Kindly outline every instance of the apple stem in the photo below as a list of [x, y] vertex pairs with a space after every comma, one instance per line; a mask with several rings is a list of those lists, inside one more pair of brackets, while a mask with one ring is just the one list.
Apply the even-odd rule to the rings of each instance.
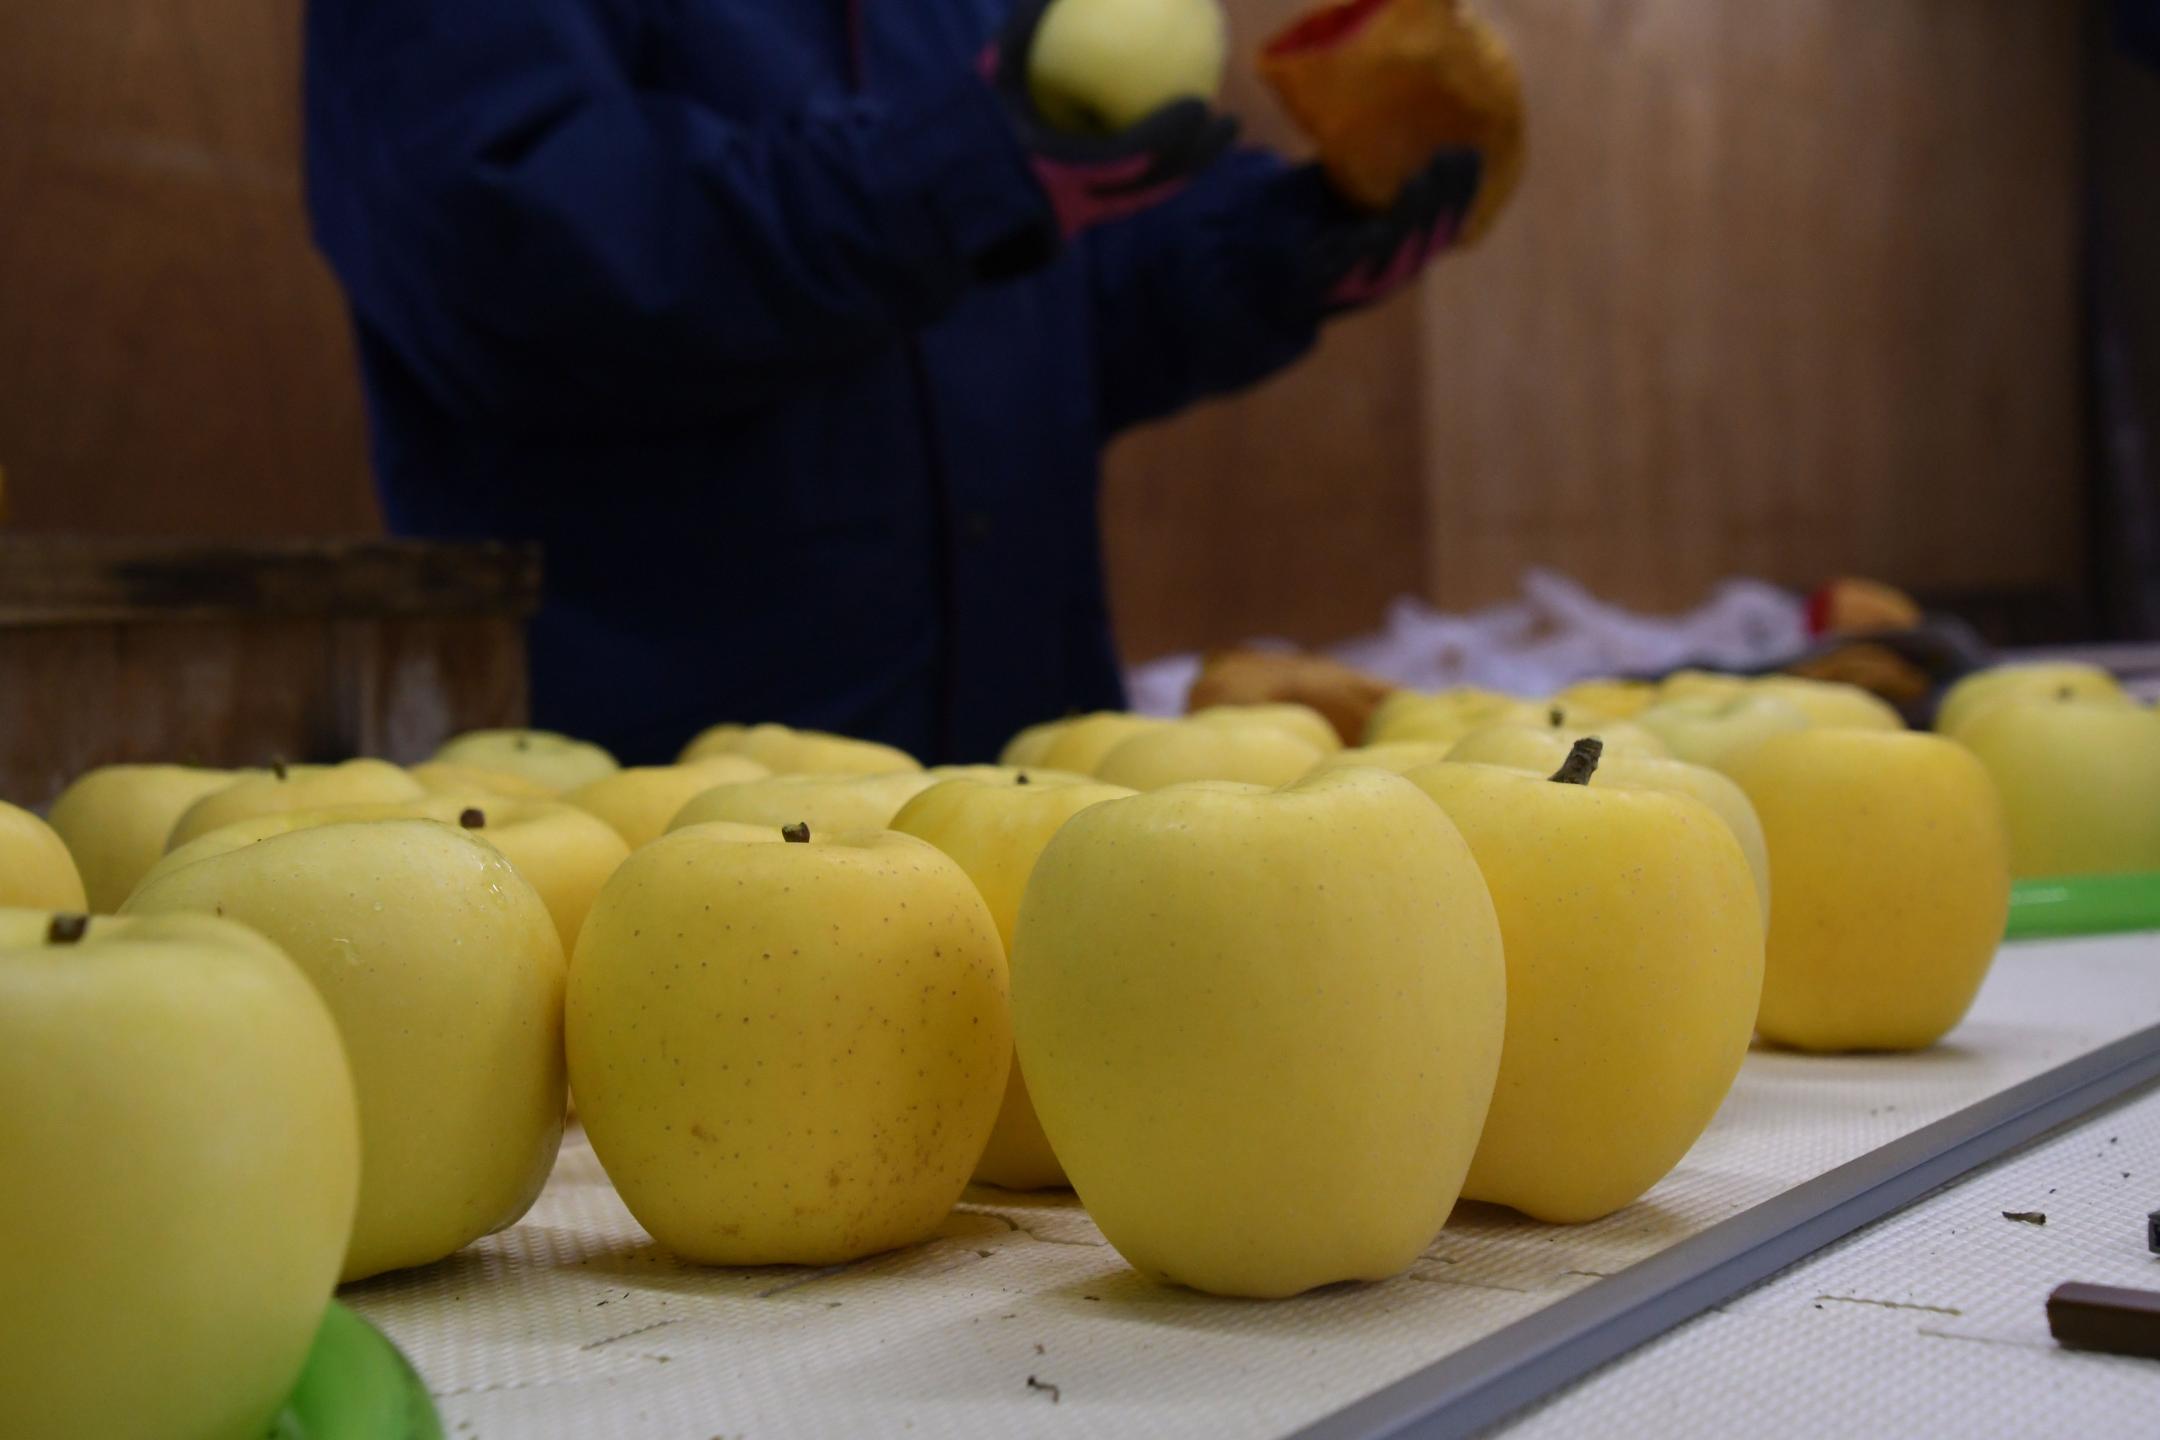
[[458, 823], [463, 829], [471, 830], [484, 828], [487, 822], [484, 810], [478, 807], [468, 807], [459, 812]]
[[1587, 736], [1575, 741], [1567, 757], [1549, 780], [1555, 783], [1587, 785], [1595, 774], [1602, 754], [1603, 741], [1595, 736]]
[[530, 736], [520, 735], [514, 739], [514, 748], [521, 752], [530, 750]]
[[1026, 772], [1022, 771], [1015, 776], [1015, 784], [1024, 786], [1030, 784], [1030, 777]]
[[273, 758], [270, 763], [270, 770], [276, 780], [281, 782], [288, 779], [288, 769], [285, 761], [281, 758]]
[[810, 839], [810, 829], [806, 822], [799, 822], [783, 827], [781, 832], [784, 841], [788, 843], [807, 844]]
[[1560, 729], [1564, 722], [1565, 714], [1562, 708], [1558, 706], [1552, 706], [1548, 712], [1548, 722], [1552, 729]]
[[47, 943], [55, 945], [73, 944], [82, 940], [87, 932], [89, 916], [78, 913], [58, 913], [51, 918], [46, 937]]

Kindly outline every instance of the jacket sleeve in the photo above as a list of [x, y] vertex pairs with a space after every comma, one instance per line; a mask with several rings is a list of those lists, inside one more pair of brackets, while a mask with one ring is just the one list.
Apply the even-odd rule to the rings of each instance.
[[996, 96], [960, 62], [946, 91], [902, 105], [828, 91], [785, 120], [736, 122], [696, 100], [641, 84], [636, 72], [667, 36], [642, 33], [644, 9], [610, 0], [318, 0], [309, 6], [309, 185], [315, 232], [362, 321], [387, 339], [453, 412], [552, 426], [693, 420], [770, 402], [942, 315], [998, 258], [1049, 252], [1050, 210]]
[[1251, 385], [1300, 358], [1314, 344], [1325, 307], [1313, 274], [1313, 253], [1327, 215], [1323, 188], [1305, 172], [1262, 150], [1244, 150], [1225, 158], [1173, 201], [1086, 236], [1094, 308], [1099, 425], [1105, 438], [1128, 426], [1161, 417], [1194, 401]]

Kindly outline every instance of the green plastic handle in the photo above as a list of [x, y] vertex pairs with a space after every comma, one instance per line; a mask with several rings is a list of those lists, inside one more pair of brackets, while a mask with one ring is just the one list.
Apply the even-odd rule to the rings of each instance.
[[389, 1340], [351, 1310], [333, 1301], [329, 1306], [293, 1393], [269, 1432], [268, 1440], [442, 1440], [443, 1433], [430, 1395], [417, 1373]]
[[2018, 880], [2013, 886], [2005, 937], [2015, 939], [2120, 933], [2160, 929], [2160, 872], [2059, 876]]

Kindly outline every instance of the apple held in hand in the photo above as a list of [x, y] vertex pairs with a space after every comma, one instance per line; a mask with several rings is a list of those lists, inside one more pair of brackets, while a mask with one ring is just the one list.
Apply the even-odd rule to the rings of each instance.
[[1432, 1240], [1454, 1204], [1485, 1116], [1499, 1059], [1506, 983], [1491, 899], [1465, 844], [1443, 814], [1401, 777], [1352, 768], [1274, 792], [1212, 782], [1095, 804], [1069, 819], [1042, 852], [1021, 903], [1014, 943], [1014, 1018], [1021, 1062], [1043, 1126], [1075, 1189], [1112, 1244], [1142, 1274], [1216, 1293], [1268, 1297], [1398, 1273]]
[[747, 843], [698, 825], [673, 832], [634, 853], [596, 903], [570, 970], [567, 1044], [576, 1104], [596, 1152], [633, 1216], [663, 1245], [687, 1259], [713, 1264], [836, 1263], [924, 1239], [960, 1197], [997, 1115], [1012, 1051], [1005, 969], [994, 924], [972, 884], [951, 860], [915, 838], [883, 832], [824, 837], [794, 829], [788, 843]]
[[727, 724], [713, 726], [696, 736], [683, 750], [678, 765], [723, 754], [743, 756], [758, 763], [774, 774], [878, 774], [922, 768], [917, 760], [897, 748], [879, 743], [767, 723], [750, 726]]
[[2107, 696], [2000, 700], [1965, 721], [1955, 737], [1982, 762], [2001, 797], [2010, 841], [2013, 874], [2022, 877], [2160, 870], [2160, 714]]
[[[1022, 777], [948, 779], [911, 799], [893, 820], [891, 828], [927, 841], [956, 862], [986, 902], [1008, 958], [1024, 887], [1043, 848], [1069, 818], [1092, 805], [1135, 793], [1125, 788], [1085, 779], [1030, 774]], [[1011, 1189], [1026, 1190], [1065, 1185], [1066, 1179], [1035, 1113], [1018, 1063], [1009, 1070], [1003, 1103], [973, 1179]]]
[[352, 1067], [359, 1105], [363, 1158], [360, 1200], [343, 1279], [432, 1262], [518, 1219], [536, 1197], [556, 1154], [567, 1108], [561, 1038], [564, 966], [558, 934], [538, 894], [503, 855], [463, 831], [432, 821], [389, 820], [316, 826], [266, 839], [149, 879], [122, 907], [126, 915], [216, 914], [240, 921], [278, 944], [314, 984], [334, 1018]]
[[1226, 24], [1218, 0], [1053, 0], [1040, 21], [1029, 58], [1028, 75], [1032, 99], [1044, 118], [1059, 129], [1083, 133], [1109, 133], [1127, 128], [1163, 106], [1186, 98], [1212, 102], [1220, 91], [1226, 58]]
[[276, 947], [241, 926], [206, 916], [101, 920], [0, 910], [0, 1257], [0, 1314], [8, 1318], [0, 1358], [0, 1428], [13, 1440], [147, 1440], [263, 1436], [296, 1378], [330, 1298], [351, 1231], [361, 1161], [353, 1088], [335, 1026], [315, 990]]
[[2001, 941], [2008, 904], [2009, 852], [2001, 805], [1986, 772], [1972, 754], [1954, 742], [1927, 734], [1837, 728], [1774, 736], [1742, 757], [1731, 772], [1754, 806], [1766, 833], [1775, 885], [1759, 1031], [1769, 1040], [1809, 1051], [1924, 1049], [1950, 1030], [1969, 1008]]
[[619, 767], [614, 757], [600, 746], [550, 731], [525, 729], [495, 729], [466, 732], [447, 740], [431, 758], [437, 762], [500, 772], [526, 779], [557, 793], [612, 773]]
[[1745, 689], [1729, 696], [1701, 693], [1663, 701], [1638, 713], [1636, 723], [1661, 738], [1674, 758], [1724, 771], [1749, 750], [1773, 736], [1805, 730], [1810, 724], [1807, 714], [1789, 699], [1772, 694]]
[[113, 765], [86, 772], [69, 785], [50, 809], [50, 824], [66, 843], [80, 872], [89, 908], [102, 915], [115, 910], [163, 853], [180, 814], [199, 799], [234, 782], [233, 772], [172, 765]]
[[1274, 727], [1178, 722], [1151, 728], [1125, 739], [1104, 757], [1094, 772], [1103, 781], [1135, 790], [1151, 790], [1189, 781], [1218, 780], [1274, 786], [1290, 783], [1310, 771], [1325, 753], [1307, 741]]
[[278, 765], [267, 771], [246, 774], [203, 796], [182, 812], [165, 844], [173, 850], [200, 836], [234, 822], [281, 811], [308, 810], [340, 805], [398, 803], [420, 800], [429, 792], [399, 767], [380, 760], [358, 759], [335, 765]]
[[1994, 705], [2011, 699], [2082, 698], [2100, 703], [2127, 706], [2134, 703], [2111, 672], [2097, 666], [2080, 662], [2050, 662], [1993, 667], [1964, 677], [1946, 690], [1935, 715], [1935, 731], [1955, 738], [1964, 726]]
[[1409, 776], [1457, 823], [1492, 891], [1506, 958], [1506, 1038], [1493, 1103], [1464, 1188], [1466, 1197], [1505, 1204], [1537, 1219], [1575, 1224], [1608, 1215], [1646, 1193], [1676, 1165], [1710, 1122], [1734, 1081], [1753, 1032], [1764, 972], [1764, 923], [1753, 877], [1733, 833], [1710, 809], [1685, 796], [1640, 788], [1595, 786], [1597, 742], [1581, 741], [1551, 779], [1501, 767], [1445, 762]]
[[60, 836], [34, 813], [0, 801], [0, 908], [16, 908], [79, 911], [86, 909], [85, 889], [69, 850]]

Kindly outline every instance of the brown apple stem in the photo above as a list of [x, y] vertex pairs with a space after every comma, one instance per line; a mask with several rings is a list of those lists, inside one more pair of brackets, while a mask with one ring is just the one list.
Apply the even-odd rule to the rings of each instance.
[[2069, 701], [2075, 698], [2075, 693], [2073, 687], [2065, 685], [2058, 688], [2056, 698], [2060, 701]]
[[47, 944], [60, 945], [73, 944], [83, 940], [88, 928], [89, 916], [78, 913], [58, 913], [51, 918], [46, 938]]
[[281, 758], [273, 757], [270, 763], [270, 770], [276, 780], [281, 782], [288, 779], [288, 769], [285, 761]]
[[1549, 779], [1555, 783], [1587, 785], [1595, 774], [1602, 754], [1603, 741], [1595, 736], [1586, 736], [1574, 742], [1569, 754], [1555, 773]]
[[474, 830], [484, 828], [487, 822], [485, 813], [480, 807], [467, 807], [459, 813], [458, 822], [461, 827], [468, 830]]
[[784, 841], [788, 843], [806, 844], [811, 840], [810, 829], [806, 822], [799, 822], [783, 827], [781, 832]]
[[1016, 775], [1014, 784], [1023, 786], [1031, 783], [1029, 775], [1023, 771]]
[[1561, 707], [1555, 706], [1548, 710], [1548, 722], [1551, 728], [1556, 729], [1562, 728], [1565, 718], [1565, 712]]

